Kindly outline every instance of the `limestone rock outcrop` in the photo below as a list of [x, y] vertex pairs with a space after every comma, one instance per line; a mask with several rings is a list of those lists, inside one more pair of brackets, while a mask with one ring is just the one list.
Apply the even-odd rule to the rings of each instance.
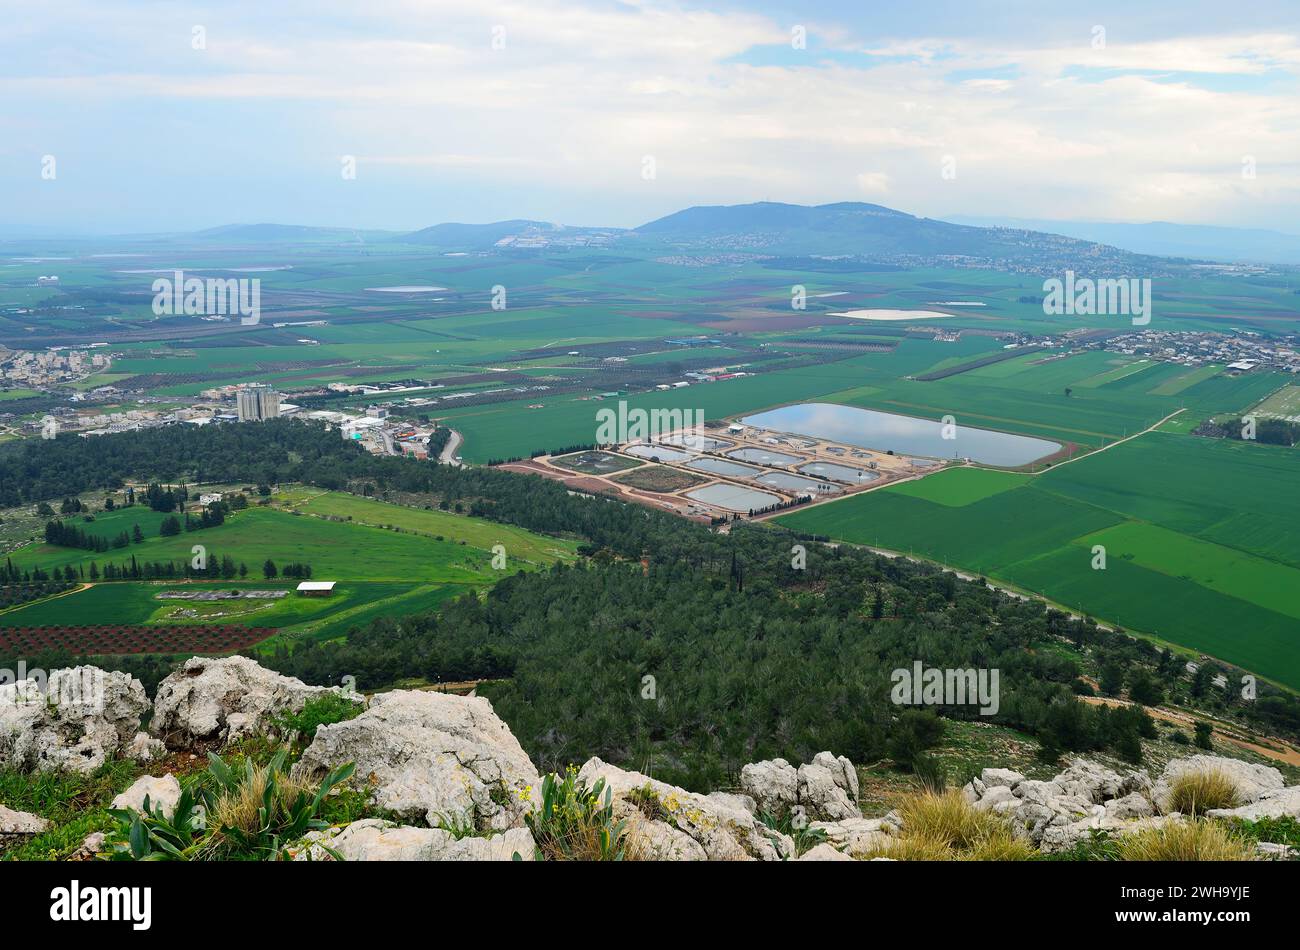
[[48, 827], [48, 821], [34, 814], [12, 810], [0, 804], [0, 849], [6, 848], [45, 831]]
[[249, 658], [235, 656], [222, 658], [193, 657], [159, 684], [155, 700], [151, 731], [173, 748], [184, 748], [202, 740], [224, 744], [268, 731], [274, 717], [289, 712], [297, 712], [312, 698], [330, 691], [343, 692], [340, 688], [310, 686], [295, 678], [287, 677], [266, 669]]
[[69, 771], [88, 775], [113, 757], [127, 757], [148, 745], [137, 742], [142, 717], [150, 705], [141, 682], [122, 672], [105, 672], [90, 665], [52, 671], [44, 685], [34, 677], [0, 687], [0, 766], [33, 771]]
[[779, 817], [795, 812], [804, 820], [837, 821], [861, 817], [858, 805], [859, 791], [856, 769], [847, 758], [824, 751], [817, 754], [811, 763], [794, 767], [784, 759], [774, 759], [746, 765], [741, 770], [740, 780], [743, 792], [754, 800], [759, 811]]
[[480, 830], [502, 830], [522, 825], [525, 814], [531, 809], [531, 789], [541, 781], [530, 759], [486, 698], [401, 690], [376, 695], [362, 714], [345, 722], [322, 726], [293, 769], [293, 776], [317, 782], [330, 770], [350, 762], [355, 764], [352, 785], [369, 791], [375, 805], [405, 820], [419, 819], [434, 827], [445, 821], [470, 821]]
[[114, 798], [110, 805], [111, 809], [129, 809], [144, 814], [146, 797], [148, 799], [150, 812], [156, 812], [160, 810], [164, 817], [171, 818], [174, 814], [182, 792], [181, 785], [174, 775], [169, 773], [161, 777], [143, 776], [135, 781], [131, 786]]
[[611, 791], [616, 818], [629, 818], [629, 846], [637, 856], [652, 859], [775, 860], [794, 857], [794, 844], [791, 838], [764, 826], [750, 810], [735, 805], [727, 799], [693, 793], [648, 777], [638, 772], [624, 770], [593, 757], [584, 764], [577, 777], [591, 788], [600, 778]]
[[291, 852], [294, 861], [328, 861], [340, 858], [349, 861], [513, 861], [517, 854], [520, 860], [533, 861], [535, 856], [535, 841], [527, 828], [516, 828], [488, 837], [467, 837], [458, 839], [449, 832], [438, 829], [397, 825], [377, 819], [363, 819], [343, 827], [310, 833]]

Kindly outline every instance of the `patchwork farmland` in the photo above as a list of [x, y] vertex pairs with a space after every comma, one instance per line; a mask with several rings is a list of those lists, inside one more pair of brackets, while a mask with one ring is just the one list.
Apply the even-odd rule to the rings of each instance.
[[[960, 468], [779, 517], [780, 524], [812, 534], [922, 556], [1039, 594], [1063, 606], [1188, 649], [1212, 655], [1297, 689], [1300, 685], [1300, 613], [1293, 596], [1300, 586], [1300, 500], [1290, 488], [1300, 476], [1300, 458], [1289, 448], [1154, 432], [1033, 477]], [[1105, 569], [1096, 567], [1098, 550], [1104, 551]]]
[[[72, 590], [0, 611], [0, 645], [40, 645], [73, 653], [228, 652], [279, 639], [330, 639], [387, 614], [433, 611], [449, 599], [490, 585], [506, 571], [533, 570], [576, 557], [576, 542], [449, 512], [410, 507], [336, 492], [285, 485], [266, 506], [233, 513], [223, 525], [171, 537], [159, 536], [157, 526], [163, 516], [139, 505], [101, 514], [87, 526], [108, 537], [137, 524], [150, 528], [141, 542], [99, 553], [34, 542], [10, 554], [7, 561], [19, 570], [69, 568], [82, 580]], [[196, 542], [213, 558], [228, 556], [247, 567], [249, 573], [222, 580], [85, 580], [91, 562], [189, 562]], [[266, 562], [310, 564], [314, 578], [338, 581], [328, 598], [302, 598], [293, 593], [297, 582], [261, 576]], [[493, 547], [505, 550], [505, 569], [492, 567]]]

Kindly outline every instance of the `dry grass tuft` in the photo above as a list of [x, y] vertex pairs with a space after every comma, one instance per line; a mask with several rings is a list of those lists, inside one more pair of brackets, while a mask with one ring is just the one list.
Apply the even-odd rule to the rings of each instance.
[[1234, 807], [1240, 803], [1240, 795], [1235, 782], [1228, 775], [1217, 769], [1202, 771], [1192, 771], [1181, 774], [1173, 780], [1165, 805], [1165, 812], [1177, 812], [1190, 816], [1202, 815], [1208, 810]]
[[900, 833], [870, 853], [867, 857], [885, 857], [901, 860], [1011, 861], [1029, 859], [1037, 854], [1032, 845], [1015, 835], [1008, 820], [991, 812], [977, 810], [956, 789], [943, 792], [924, 790], [899, 802], [898, 811], [904, 824]]
[[1233, 834], [1227, 827], [1216, 821], [1199, 820], [1182, 823], [1173, 823], [1123, 836], [1118, 839], [1117, 846], [1121, 859], [1128, 861], [1243, 861], [1254, 859], [1254, 850], [1250, 843]]

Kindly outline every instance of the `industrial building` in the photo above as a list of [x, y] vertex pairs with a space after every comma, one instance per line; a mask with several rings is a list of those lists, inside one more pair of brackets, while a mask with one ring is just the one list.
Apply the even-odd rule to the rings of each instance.
[[264, 385], [255, 385], [239, 389], [236, 393], [237, 407], [239, 422], [260, 421], [277, 417], [280, 413], [280, 394]]

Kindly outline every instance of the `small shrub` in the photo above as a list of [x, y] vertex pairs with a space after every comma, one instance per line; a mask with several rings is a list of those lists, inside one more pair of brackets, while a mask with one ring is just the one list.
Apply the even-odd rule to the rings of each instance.
[[1252, 820], [1235, 819], [1231, 827], [1239, 836], [1251, 841], [1284, 844], [1300, 850], [1300, 820], [1292, 816], [1268, 817]]
[[247, 757], [242, 770], [233, 769], [214, 753], [209, 755], [208, 770], [185, 780], [175, 813], [168, 818], [146, 798], [144, 815], [127, 808], [110, 812], [117, 824], [106, 836], [106, 858], [117, 860], [280, 860], [285, 849], [311, 831], [330, 827], [318, 814], [327, 793], [353, 773], [352, 763], [334, 770], [315, 789], [289, 777], [285, 768], [289, 750], [282, 748], [263, 765]]
[[437, 813], [435, 828], [449, 832], [455, 840], [481, 836], [476, 826], [472, 809], [459, 813]]
[[1191, 771], [1180, 774], [1172, 782], [1165, 805], [1165, 812], [1175, 812], [1194, 817], [1212, 809], [1231, 808], [1239, 804], [1240, 798], [1236, 783], [1227, 775], [1216, 768], [1204, 771]]
[[921, 835], [910, 835], [906, 834], [891, 839], [885, 844], [869, 852], [867, 858], [884, 857], [899, 861], [950, 861], [956, 858], [955, 852], [943, 841]]
[[760, 823], [772, 831], [789, 836], [793, 840], [795, 848], [794, 857], [799, 857], [818, 845], [827, 841], [827, 832], [823, 829], [812, 829], [805, 816], [788, 813], [780, 817], [761, 811], [756, 817]]
[[994, 861], [1028, 860], [1038, 854], [1031, 844], [1016, 836], [1008, 820], [991, 812], [978, 810], [957, 790], [943, 791], [924, 790], [904, 799], [897, 808], [903, 823], [901, 832], [870, 853], [869, 857], [889, 857], [898, 860], [939, 860]]
[[1087, 837], [1079, 840], [1070, 848], [1047, 855], [1042, 856], [1042, 860], [1061, 861], [1118, 861], [1120, 856], [1116, 840], [1106, 831], [1092, 829]]
[[887, 746], [888, 754], [898, 768], [904, 772], [912, 771], [926, 751], [936, 746], [942, 739], [945, 729], [943, 720], [928, 710], [904, 709], [890, 728]]
[[915, 759], [913, 765], [913, 773], [920, 787], [924, 790], [937, 793], [942, 792], [947, 788], [947, 773], [942, 763], [934, 756], [927, 753], [921, 753]]
[[1117, 847], [1121, 859], [1127, 861], [1241, 861], [1254, 859], [1253, 846], [1220, 822], [1201, 820], [1183, 823], [1169, 824], [1156, 828], [1150, 828], [1118, 838]]
[[536, 844], [536, 857], [540, 860], [563, 861], [574, 860], [597, 861], [617, 861], [626, 858], [626, 830], [623, 821], [614, 821], [611, 791], [600, 778], [591, 788], [577, 778], [577, 769], [569, 765], [562, 779], [552, 773], [543, 778], [541, 800], [536, 810], [525, 817]]
[[365, 709], [361, 702], [335, 692], [327, 692], [308, 700], [300, 711], [295, 713], [285, 712], [274, 719], [275, 726], [284, 734], [296, 734], [309, 743], [314, 738], [317, 728], [322, 725], [329, 725], [354, 719]]
[[642, 787], [633, 789], [625, 795], [625, 799], [636, 807], [649, 821], [664, 820], [668, 819], [668, 813], [663, 807], [658, 795], [651, 786], [648, 784]]

